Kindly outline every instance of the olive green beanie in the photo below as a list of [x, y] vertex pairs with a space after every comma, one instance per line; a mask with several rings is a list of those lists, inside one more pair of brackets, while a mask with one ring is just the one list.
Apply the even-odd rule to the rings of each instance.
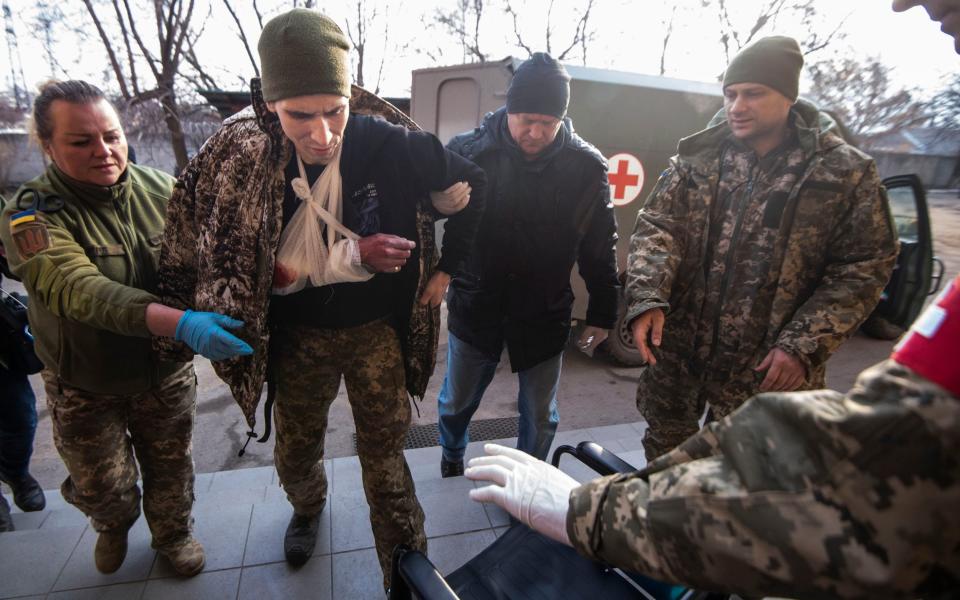
[[757, 83], [765, 85], [779, 92], [792, 101], [797, 100], [799, 88], [799, 76], [804, 60], [799, 45], [795, 39], [783, 36], [772, 36], [763, 38], [741, 50], [733, 59], [725, 71], [722, 86], [740, 83]]
[[274, 101], [292, 97], [318, 94], [335, 94], [347, 97], [351, 96], [351, 84], [348, 52], [350, 45], [339, 27], [330, 18], [311, 10], [298, 8], [274, 17], [263, 28], [258, 45], [262, 75], [262, 92], [265, 101]]

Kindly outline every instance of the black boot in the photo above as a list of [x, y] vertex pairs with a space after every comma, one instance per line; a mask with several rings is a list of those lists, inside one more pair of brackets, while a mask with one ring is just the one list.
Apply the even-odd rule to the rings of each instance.
[[441, 474], [442, 478], [447, 478], [461, 476], [464, 474], [464, 465], [462, 460], [456, 461], [449, 461], [442, 457], [441, 460]]
[[316, 541], [319, 525], [319, 513], [312, 516], [305, 516], [294, 513], [288, 525], [284, 539], [284, 549], [286, 561], [291, 565], [297, 567], [302, 566], [311, 557]]
[[10, 513], [10, 509], [9, 505], [4, 497], [0, 494], [0, 532], [7, 532], [16, 530]]
[[10, 486], [13, 492], [14, 503], [25, 512], [42, 511], [46, 505], [44, 493], [38, 482], [28, 473], [20, 478], [10, 478], [0, 473], [0, 480]]

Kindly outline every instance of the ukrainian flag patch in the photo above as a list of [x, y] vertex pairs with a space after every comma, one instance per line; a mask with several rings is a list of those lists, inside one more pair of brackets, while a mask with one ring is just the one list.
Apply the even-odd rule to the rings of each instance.
[[12, 215], [10, 221], [10, 225], [11, 229], [24, 224], [36, 221], [37, 220], [36, 211], [33, 209], [29, 209], [24, 211], [19, 212]]

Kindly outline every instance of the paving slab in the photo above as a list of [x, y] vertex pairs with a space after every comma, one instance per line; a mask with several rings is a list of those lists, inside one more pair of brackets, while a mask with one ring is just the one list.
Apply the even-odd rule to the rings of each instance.
[[[243, 566], [247, 566], [285, 561], [283, 546], [283, 537], [293, 512], [292, 507], [285, 499], [254, 505], [243, 557]], [[331, 553], [331, 510], [329, 510], [330, 500], [328, 496], [328, 508], [321, 512], [317, 543], [314, 550], [314, 556], [326, 555]]]
[[70, 527], [7, 532], [0, 534], [0, 582], [0, 598], [44, 594], [50, 591], [84, 532], [84, 527]]
[[114, 584], [147, 580], [157, 554], [151, 547], [152, 536], [144, 518], [140, 518], [128, 532], [128, 553], [120, 569], [111, 574], [103, 574], [96, 570], [94, 559], [94, 548], [99, 534], [92, 528], [87, 527], [53, 587], [54, 591], [69, 590], [77, 588], [106, 587]]
[[275, 563], [244, 568], [241, 575], [238, 600], [292, 600], [309, 598], [313, 600], [332, 600], [333, 594], [332, 558], [328, 556], [315, 556], [297, 570], [284, 563]]
[[219, 571], [206, 571], [190, 578], [171, 578], [153, 579], [148, 581], [141, 600], [236, 600], [240, 581], [241, 571], [239, 568]]
[[375, 550], [370, 548], [364, 550], [334, 554], [332, 558], [332, 568], [333, 598], [339, 600], [358, 599], [376, 599], [385, 597], [382, 573]]
[[90, 588], [80, 589], [73, 589], [60, 592], [56, 592], [46, 596], [47, 600], [129, 600], [140, 599], [146, 586], [146, 581], [135, 582]]
[[[195, 506], [193, 513], [195, 522], [194, 535], [204, 547], [206, 560], [204, 572], [242, 567], [246, 540], [253, 506], [249, 504], [235, 503], [233, 504]], [[176, 576], [168, 560], [160, 555], [150, 573], [150, 579]]]

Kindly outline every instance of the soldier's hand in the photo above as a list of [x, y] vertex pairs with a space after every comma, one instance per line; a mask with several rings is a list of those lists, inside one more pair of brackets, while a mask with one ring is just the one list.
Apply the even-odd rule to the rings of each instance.
[[420, 299], [420, 304], [425, 305], [429, 304], [435, 307], [439, 306], [443, 299], [451, 278], [447, 273], [437, 270], [430, 279]]
[[441, 191], [431, 191], [430, 196], [434, 208], [444, 216], [450, 216], [457, 213], [468, 205], [470, 198], [471, 189], [468, 183], [464, 182], [457, 182], [445, 190]]
[[586, 326], [583, 331], [577, 343], [578, 349], [592, 357], [594, 351], [602, 342], [606, 340], [609, 334], [608, 330], [593, 326]]
[[174, 336], [177, 341], [185, 342], [196, 352], [213, 361], [222, 360], [241, 355], [248, 355], [253, 353], [252, 348], [244, 341], [230, 333], [226, 329], [235, 329], [243, 326], [243, 322], [218, 313], [202, 312], [187, 310], [179, 320]]
[[791, 354], [779, 348], [774, 347], [754, 370], [759, 371], [767, 371], [766, 375], [760, 386], [760, 391], [792, 391], [798, 389], [806, 379], [806, 369], [802, 362]]
[[632, 322], [630, 326], [634, 341], [644, 361], [649, 365], [655, 365], [657, 361], [652, 350], [651, 346], [660, 347], [665, 317], [662, 308], [653, 308], [643, 313]]
[[496, 504], [527, 526], [561, 543], [571, 545], [566, 528], [570, 492], [581, 484], [558, 469], [519, 450], [494, 444], [484, 444], [485, 456], [477, 457], [470, 460], [464, 474], [468, 479], [490, 484], [469, 491], [469, 497], [475, 501]]
[[411, 250], [416, 246], [413, 241], [394, 235], [380, 233], [361, 238], [358, 242], [362, 264], [373, 272], [398, 273], [411, 255]]

